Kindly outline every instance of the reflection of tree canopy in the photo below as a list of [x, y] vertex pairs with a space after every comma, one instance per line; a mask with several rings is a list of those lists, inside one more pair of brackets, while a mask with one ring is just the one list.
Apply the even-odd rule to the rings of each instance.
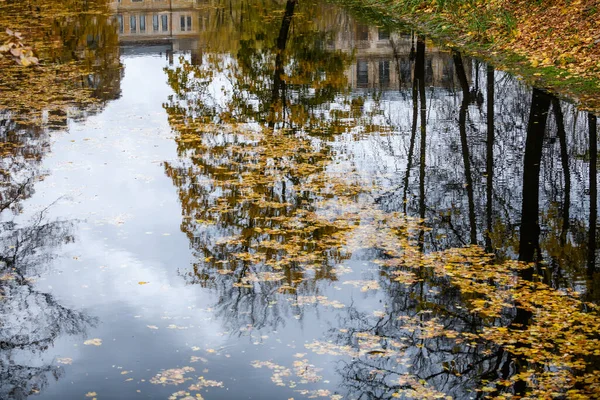
[[[187, 116], [215, 122], [241, 122], [254, 121], [282, 127], [300, 129], [305, 128], [317, 133], [320, 127], [334, 133], [338, 132], [342, 123], [340, 112], [327, 112], [327, 105], [347, 90], [347, 79], [344, 74], [351, 57], [340, 51], [328, 50], [326, 44], [335, 32], [316, 29], [316, 16], [325, 8], [311, 3], [300, 3], [291, 0], [283, 4], [271, 3], [267, 6], [258, 3], [248, 6], [243, 2], [234, 2], [240, 20], [214, 26], [206, 40], [206, 54], [197, 66], [187, 59], [181, 59], [181, 65], [167, 70], [169, 82], [175, 91], [178, 99], [185, 99], [184, 106], [176, 101], [168, 104], [167, 109], [174, 112], [181, 106], [186, 110]], [[238, 40], [232, 43], [232, 37]]]
[[20, 211], [20, 201], [33, 195], [33, 187], [34, 181], [40, 174], [38, 165], [49, 145], [48, 136], [42, 128], [28, 126], [24, 127], [20, 124], [9, 118], [4, 119], [0, 112], [1, 121], [0, 126], [0, 150], [1, 154], [0, 165], [0, 212], [10, 209], [15, 212]]
[[[378, 199], [383, 208], [390, 211], [401, 210], [420, 216], [423, 209], [431, 230], [425, 234], [425, 248], [432, 251], [475, 243], [484, 245], [502, 259], [509, 259], [518, 254], [522, 194], [519, 188], [523, 174], [524, 141], [527, 136], [526, 127], [531, 105], [531, 89], [523, 85], [515, 78], [457, 54], [447, 62], [455, 71], [462, 70], [455, 78], [459, 90], [430, 87], [422, 91], [427, 94], [426, 141], [419, 144], [419, 94], [413, 91], [411, 121], [399, 110], [407, 110], [411, 105], [395, 98], [381, 101], [386, 117], [400, 132], [411, 132], [410, 139], [396, 139], [393, 146], [384, 141], [371, 140], [369, 144], [377, 146], [384, 155], [409, 158], [403, 182], [397, 174], [382, 180], [392, 186]], [[573, 105], [553, 99], [547, 120], [541, 157], [540, 190], [540, 218], [542, 250], [555, 267], [551, 274], [580, 274], [585, 268], [587, 240], [585, 231], [589, 229], [586, 203], [577, 199], [585, 198], [589, 182], [586, 156], [589, 143], [585, 114], [577, 111]], [[424, 176], [416, 169], [421, 167], [421, 150], [425, 155]], [[397, 147], [409, 149], [405, 154]]]
[[97, 111], [98, 106], [109, 100], [117, 98], [120, 90], [121, 68], [119, 61], [117, 31], [109, 17], [106, 0], [84, 1], [46, 1], [28, 2], [3, 2], [0, 25], [21, 31], [27, 44], [32, 45], [41, 60], [40, 65], [26, 68], [16, 65], [6, 58], [0, 59], [0, 153], [2, 157], [0, 164], [0, 211], [9, 208], [16, 212], [20, 210], [19, 202], [32, 195], [34, 182], [44, 173], [39, 170], [39, 164], [50, 146], [48, 130], [67, 128], [67, 118], [80, 118], [90, 112]]
[[49, 382], [50, 376], [57, 380], [62, 374], [62, 369], [53, 365], [38, 365], [30, 360], [32, 354], [38, 356], [50, 347], [59, 336], [83, 334], [88, 326], [94, 323], [93, 319], [80, 312], [66, 307], [57, 302], [53, 295], [40, 291], [36, 286], [34, 279], [41, 275], [45, 266], [55, 257], [55, 249], [74, 240], [70, 234], [73, 225], [68, 222], [48, 222], [43, 211], [33, 218], [27, 226], [21, 227], [12, 221], [4, 222], [0, 225], [1, 250], [0, 271], [0, 397], [4, 399], [23, 399], [43, 389]]
[[63, 372], [57, 366], [32, 363], [32, 354], [37, 357], [51, 346], [59, 336], [81, 334], [94, 320], [84, 314], [61, 305], [51, 294], [39, 291], [34, 281], [53, 258], [55, 249], [74, 240], [70, 234], [73, 224], [66, 222], [48, 222], [43, 212], [37, 215], [24, 227], [9, 218], [22, 210], [21, 202], [33, 195], [35, 182], [43, 177], [40, 165], [43, 157], [49, 149], [49, 130], [66, 128], [68, 117], [77, 117], [118, 96], [121, 71], [119, 62], [116, 29], [110, 21], [106, 1], [45, 1], [27, 2], [8, 1], [3, 3], [0, 25], [22, 32], [26, 43], [32, 46], [41, 61], [39, 66], [25, 68], [14, 64], [6, 58], [0, 60], [0, 152], [2, 156], [0, 163], [0, 248], [0, 397], [4, 399], [23, 399], [42, 390], [52, 377], [57, 380]]
[[[380, 131], [409, 131], [408, 164], [404, 175], [392, 170], [393, 182], [412, 186], [387, 191], [373, 203], [368, 193], [372, 191], [357, 172], [350, 147], [363, 138], [352, 135], [364, 122], [365, 109], [382, 116], [393, 101], [383, 93], [356, 98], [346, 92], [342, 63], [319, 62], [320, 57], [331, 57], [310, 32], [304, 32], [310, 12], [298, 14], [299, 3], [288, 1], [274, 17], [265, 18], [260, 7], [235, 15], [245, 22], [230, 29], [241, 37], [231, 52], [219, 45], [219, 51], [205, 53], [200, 64], [184, 59], [166, 72], [175, 94], [165, 106], [176, 137], [180, 160], [164, 167], [178, 189], [183, 212], [182, 231], [186, 233], [197, 258], [187, 280], [219, 291], [218, 314], [228, 321], [232, 332], [280, 325], [293, 313], [300, 316], [307, 304], [333, 308], [340, 323], [327, 339], [306, 344], [307, 350], [342, 358], [338, 370], [348, 391], [357, 398], [505, 396], [592, 395], [598, 390], [596, 337], [600, 329], [597, 306], [585, 304], [576, 294], [541, 276], [544, 255], [528, 245], [542, 242], [536, 226], [541, 219], [565, 215], [540, 206], [537, 180], [543, 179], [543, 168], [524, 178], [531, 161], [544, 156], [542, 146], [526, 146], [527, 162], [523, 162], [522, 140], [539, 144], [545, 137], [548, 108], [536, 103], [547, 95], [537, 90], [532, 92], [503, 81], [496, 93], [513, 93], [513, 105], [499, 99], [498, 109], [515, 107], [520, 114], [496, 118], [503, 131], [496, 133], [493, 118], [479, 131], [476, 118], [488, 117], [482, 110], [483, 94], [467, 80], [465, 60], [457, 53], [445, 58], [456, 70], [461, 93], [426, 87], [427, 60], [424, 40], [417, 40], [412, 104], [402, 105], [413, 112], [407, 127], [376, 127]], [[321, 296], [329, 280], [340, 280], [340, 264], [358, 250], [378, 266], [375, 279], [361, 283], [361, 291], [381, 289], [386, 308], [376, 313]], [[448, 134], [440, 141], [435, 128], [428, 125], [430, 102], [436, 101], [436, 111]], [[519, 193], [493, 179], [527, 182]], [[426, 226], [401, 215], [399, 209], [420, 218], [436, 217]], [[305, 73], [316, 65], [324, 69], [313, 84]], [[475, 146], [472, 138], [489, 139], [490, 146]], [[495, 145], [511, 155], [512, 159], [499, 159]], [[493, 69], [488, 69], [486, 78], [496, 87]], [[489, 242], [490, 255], [476, 244]], [[493, 102], [486, 104], [494, 117], [498, 114]], [[414, 159], [418, 160], [418, 173], [410, 174]], [[484, 220], [490, 232], [476, 231]], [[320, 93], [320, 82], [332, 85]], [[394, 152], [393, 146], [385, 142], [385, 151]], [[300, 14], [303, 18], [300, 27], [294, 24]], [[380, 118], [390, 125], [396, 122], [391, 118]], [[518, 256], [522, 262], [505, 261]], [[522, 218], [525, 209], [531, 218]]]
[[[392, 281], [387, 309], [375, 317], [350, 309], [342, 330], [334, 334], [336, 344], [314, 343], [310, 346], [317, 351], [354, 355], [353, 359], [343, 364], [340, 370], [349, 389], [359, 397], [370, 398], [457, 396], [466, 397], [475, 389], [483, 396], [530, 396], [534, 398], [565, 395], [572, 397], [596, 396], [598, 392], [598, 356], [593, 356], [600, 325], [598, 306], [585, 303], [570, 290], [560, 291], [552, 288], [566, 284], [549, 278], [542, 264], [545, 256], [558, 257], [569, 252], [559, 251], [557, 256], [550, 242], [544, 252], [540, 247], [540, 224], [545, 220], [552, 223], [552, 205], [547, 213], [540, 213], [541, 171], [549, 110], [552, 102], [557, 120], [566, 186], [569, 178], [564, 135], [560, 126], [560, 104], [547, 94], [533, 89], [525, 138], [526, 142], [522, 173], [519, 243], [515, 250], [523, 262], [537, 262], [533, 265], [502, 262], [474, 247], [445, 250], [424, 255], [407, 239], [407, 231], [396, 232], [398, 240], [371, 232], [365, 245], [381, 248], [383, 243], [394, 243], [384, 247], [389, 258], [379, 262], [385, 266], [381, 286], [390, 286], [384, 276], [401, 283], [398, 288]], [[459, 130], [465, 174], [467, 207], [465, 214], [467, 230], [471, 229], [471, 242], [476, 243], [474, 217], [473, 182], [469, 177], [471, 162], [465, 137], [467, 108], [470, 96], [468, 85], [463, 85], [463, 100], [459, 114]], [[562, 215], [558, 212], [559, 226], [548, 238], [558, 234], [565, 244], [564, 227], [568, 222], [568, 193]], [[595, 230], [595, 215], [590, 221], [591, 235]], [[572, 254], [581, 256], [581, 249], [574, 249]], [[461, 60], [455, 56], [455, 65], [459, 68]], [[596, 180], [595, 174], [591, 171], [590, 180]], [[424, 194], [421, 190], [419, 201], [423, 201]], [[597, 199], [592, 195], [593, 209]]]
[[[167, 173], [178, 187], [184, 215], [182, 230], [188, 234], [198, 260], [189, 279], [193, 282], [220, 288], [223, 311], [236, 307], [238, 317], [257, 326], [280, 321], [279, 311], [272, 300], [278, 293], [314, 291], [315, 282], [322, 278], [335, 279], [332, 268], [346, 256], [339, 250], [354, 213], [344, 213], [339, 204], [355, 196], [361, 190], [352, 179], [329, 170], [332, 149], [326, 141], [309, 135], [351, 129], [358, 122], [348, 117], [353, 107], [347, 105], [346, 110], [331, 111], [327, 108], [334, 99], [346, 92], [347, 80], [343, 74], [351, 57], [340, 52], [326, 50], [322, 43], [331, 32], [316, 32], [311, 21], [314, 5], [289, 3], [274, 6], [286, 9], [283, 16], [275, 9], [241, 8], [243, 25], [230, 27], [241, 39], [234, 56], [226, 52], [205, 54], [199, 66], [181, 58], [181, 64], [167, 70], [169, 81], [177, 95], [166, 107], [172, 127], [179, 133], [177, 140], [181, 163], [165, 165]], [[284, 44], [278, 39], [287, 36]]]
[[323, 145], [319, 146], [305, 138], [281, 133], [212, 132], [205, 130], [201, 136], [183, 134], [179, 139], [182, 150], [186, 148], [190, 160], [178, 165], [166, 164], [167, 173], [178, 187], [184, 215], [182, 230], [188, 234], [198, 261], [190, 278], [193, 282], [222, 289], [224, 301], [245, 299], [237, 305], [249, 306], [248, 297], [260, 296], [263, 300], [277, 293], [308, 289], [313, 279], [333, 278], [332, 268], [345, 257], [338, 249], [351, 226], [337, 202], [355, 196], [356, 186], [336, 180], [336, 176], [326, 173], [329, 149]]
[[[10, 110], [14, 113], [13, 117], [27, 123], [38, 123], [47, 118], [50, 125], [65, 126], [67, 112], [72, 107], [83, 108], [118, 97], [121, 74], [118, 51], [118, 40], [117, 29], [110, 18], [106, 0], [83, 1], [79, 0], [58, 1], [53, 0], [29, 2], [10, 1], [2, 3], [3, 11], [0, 17], [0, 25], [23, 33], [26, 44], [32, 46], [40, 61], [40, 66], [24, 68], [13, 63], [6, 58], [0, 60], [1, 79], [0, 84], [0, 107]], [[1, 32], [0, 40], [4, 39]]]
[[[380, 285], [387, 295], [384, 308], [376, 313], [359, 311], [354, 307], [347, 308], [339, 329], [332, 331], [329, 340], [311, 342], [306, 348], [318, 353], [345, 356], [338, 369], [344, 380], [344, 384], [356, 397], [369, 399], [402, 397], [435, 398], [442, 395], [450, 395], [456, 398], [468, 397], [475, 390], [481, 396], [519, 395], [531, 398], [546, 398], [552, 393], [585, 398], [597, 396], [600, 385], [597, 335], [600, 330], [600, 315], [598, 306], [585, 303], [573, 292], [553, 289], [537, 277], [531, 280], [521, 277], [530, 265], [514, 262], [495, 262], [494, 257], [475, 246], [425, 254], [418, 249], [418, 227], [391, 217], [377, 229], [368, 229], [361, 242], [365, 248], [383, 248], [386, 258], [374, 261], [381, 265]], [[523, 321], [520, 310], [525, 310], [530, 317]]]

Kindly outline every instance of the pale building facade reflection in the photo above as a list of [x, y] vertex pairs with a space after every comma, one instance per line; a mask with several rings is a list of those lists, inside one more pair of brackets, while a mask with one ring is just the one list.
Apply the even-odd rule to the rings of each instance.
[[[193, 63], [200, 62], [202, 53], [206, 51], [207, 41], [216, 39], [210, 34], [226, 25], [243, 20], [240, 10], [235, 7], [226, 10], [228, 18], [223, 18], [224, 6], [210, 0], [112, 0], [111, 6], [116, 16], [121, 45], [158, 45], [161, 52], [164, 51], [172, 61], [172, 53], [183, 52], [191, 53]], [[415, 51], [415, 37], [410, 34], [391, 33], [385, 29], [361, 24], [348, 15], [344, 15], [342, 24], [333, 20], [327, 22], [330, 26], [323, 26], [319, 28], [333, 33], [333, 38], [323, 45], [330, 50], [338, 50], [354, 54], [355, 60], [346, 72], [349, 86], [354, 89], [399, 90], [412, 81], [412, 57]], [[442, 88], [459, 88], [458, 82], [454, 75], [454, 67], [451, 53], [428, 45], [425, 76], [426, 86]], [[467, 76], [470, 81], [470, 67], [467, 62], [466, 68]]]

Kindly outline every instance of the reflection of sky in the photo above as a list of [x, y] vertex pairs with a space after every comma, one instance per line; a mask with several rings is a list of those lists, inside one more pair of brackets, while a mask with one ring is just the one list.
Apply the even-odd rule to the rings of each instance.
[[[53, 263], [51, 272], [38, 281], [38, 289], [52, 292], [61, 304], [99, 317], [99, 324], [89, 330], [85, 338], [60, 338], [43, 356], [48, 363], [55, 357], [71, 357], [74, 361], [64, 378], [41, 393], [43, 399], [82, 398], [86, 392], [97, 391], [99, 399], [142, 398], [162, 398], [189, 385], [166, 387], [150, 385], [146, 382], [162, 369], [191, 365], [198, 370], [190, 376], [224, 381], [226, 389], [213, 389], [205, 398], [242, 398], [281, 399], [299, 395], [288, 389], [277, 388], [270, 380], [271, 371], [252, 369], [251, 360], [271, 360], [290, 369], [295, 353], [307, 353], [308, 360], [329, 368], [321, 373], [330, 384], [321, 383], [313, 387], [335, 390], [338, 382], [332, 357], [312, 355], [303, 345], [316, 339], [327, 341], [327, 330], [337, 328], [347, 309], [337, 312], [322, 306], [316, 310], [308, 306], [298, 319], [289, 306], [272, 304], [282, 311], [282, 322], [274, 333], [268, 326], [259, 332], [240, 332], [236, 322], [249, 320], [245, 316], [217, 314], [212, 308], [220, 294], [196, 285], [188, 285], [181, 275], [189, 271], [192, 258], [189, 239], [180, 230], [182, 212], [176, 188], [164, 172], [163, 162], [177, 159], [176, 147], [163, 105], [171, 94], [163, 70], [167, 61], [159, 56], [124, 57], [125, 75], [121, 84], [122, 97], [108, 104], [102, 113], [71, 124], [69, 132], [55, 135], [51, 153], [44, 161], [43, 168], [51, 172], [46, 179], [36, 185], [36, 195], [23, 205], [29, 214], [61, 199], [49, 211], [51, 218], [76, 220], [75, 243], [60, 249], [64, 256]], [[373, 178], [387, 190], [399, 187], [406, 168], [412, 106], [409, 99], [384, 100], [385, 117], [378, 116], [377, 121], [391, 120], [400, 135], [369, 135], [358, 139], [350, 134], [337, 136], [335, 146], [337, 160], [328, 166], [329, 173], [340, 175], [353, 170], [366, 181]], [[458, 151], [449, 151], [458, 141], [455, 115], [428, 111], [430, 125], [428, 148], [428, 185], [439, 185], [431, 176], [462, 183], [462, 160]], [[357, 314], [370, 315], [387, 307], [385, 293], [364, 293], [340, 282], [318, 282], [315, 292], [351, 305]], [[378, 267], [355, 257], [346, 264], [355, 272], [344, 276], [343, 280], [378, 279]], [[86, 337], [103, 339], [102, 347], [83, 346]], [[190, 355], [209, 358], [209, 364], [190, 364]], [[221, 79], [209, 89], [219, 102]], [[428, 103], [442, 106], [455, 100], [441, 98]], [[427, 196], [445, 196], [446, 190], [432, 191]], [[285, 296], [273, 295], [274, 301], [287, 302]], [[410, 179], [416, 183], [417, 168]], [[367, 101], [364, 107], [368, 109], [374, 105]], [[216, 348], [216, 355], [207, 351]]]
[[[67, 380], [89, 380], [98, 386], [113, 364], [141, 373], [140, 360], [160, 356], [165, 363], [144, 374], [148, 379], [161, 368], [176, 367], [168, 364], [165, 354], [155, 349], [158, 335], [172, 347], [218, 347], [223, 339], [218, 336], [220, 325], [210, 318], [210, 314], [199, 310], [211, 303], [207, 293], [186, 285], [176, 272], [187, 267], [190, 261], [187, 238], [180, 232], [181, 210], [171, 181], [163, 172], [161, 162], [177, 156], [162, 103], [170, 93], [163, 70], [165, 61], [157, 56], [123, 59], [126, 71], [122, 84], [122, 97], [108, 105], [102, 113], [91, 117], [84, 123], [72, 123], [69, 133], [56, 134], [52, 153], [45, 161], [44, 167], [52, 174], [36, 186], [37, 194], [26, 205], [26, 209], [42, 208], [67, 193], [60, 202], [50, 209], [51, 217], [83, 220], [75, 234], [75, 244], [65, 247], [66, 257], [57, 260], [53, 273], [39, 282], [41, 288], [49, 287], [63, 305], [85, 310], [100, 318], [100, 324], [87, 335], [103, 339], [104, 343], [100, 349], [82, 345], [83, 339], [63, 339], [50, 354], [74, 358], [75, 366], [80, 361], [85, 367], [70, 369]], [[59, 385], [43, 393], [49, 397], [64, 398]], [[165, 330], [169, 324], [195, 327], [185, 330]], [[97, 391], [103, 398], [100, 388], [88, 387], [89, 391]], [[157, 325], [159, 330], [148, 329], [145, 325]], [[140, 281], [150, 282], [139, 286]]]
[[[99, 320], [98, 325], [89, 329], [85, 337], [60, 337], [47, 352], [31, 356], [30, 364], [52, 363], [58, 357], [71, 357], [74, 365], [65, 367], [67, 375], [43, 390], [39, 397], [43, 399], [82, 398], [86, 392], [97, 392], [99, 399], [146, 398], [166, 398], [172, 393], [185, 388], [200, 375], [224, 382], [226, 389], [212, 389], [204, 398], [250, 398], [273, 399], [301, 397], [290, 389], [277, 387], [270, 380], [272, 370], [251, 368], [252, 360], [272, 360], [291, 369], [295, 353], [306, 353], [312, 363], [314, 356], [304, 348], [304, 343], [323, 336], [325, 331], [336, 325], [332, 310], [304, 311], [302, 317], [294, 316], [284, 296], [276, 296], [287, 312], [280, 316], [285, 320], [274, 333], [268, 325], [262, 331], [224, 332], [225, 327], [237, 330], [236, 319], [247, 321], [247, 316], [215, 315], [212, 307], [219, 294], [195, 285], [187, 285], [181, 274], [189, 271], [193, 261], [187, 237], [180, 231], [181, 211], [176, 189], [165, 174], [162, 162], [176, 159], [176, 146], [162, 105], [171, 93], [162, 68], [167, 64], [163, 57], [124, 57], [125, 74], [122, 83], [122, 98], [110, 103], [99, 115], [90, 116], [85, 122], [72, 122], [68, 132], [55, 134], [51, 153], [45, 158], [43, 167], [51, 174], [36, 186], [36, 195], [23, 204], [28, 213], [44, 208], [58, 200], [48, 211], [50, 219], [78, 220], [74, 233], [75, 242], [57, 250], [62, 256], [53, 262], [51, 270], [37, 282], [38, 288], [53, 294], [61, 305], [86, 312]], [[191, 381], [179, 386], [149, 385], [148, 380], [163, 369], [189, 366], [196, 368]], [[320, 364], [331, 366], [320, 373], [330, 384], [321, 383], [311, 388], [329, 388], [334, 394], [338, 379], [330, 356], [319, 356]], [[343, 293], [366, 309], [371, 309], [373, 297], [345, 285]], [[318, 292], [334, 298], [343, 290], [339, 284], [334, 287], [323, 286]], [[87, 338], [100, 338], [104, 343], [99, 347], [82, 345]], [[191, 355], [208, 358], [210, 363], [190, 363]], [[359, 271], [347, 279], [362, 279]], [[216, 355], [205, 349], [217, 349]], [[364, 267], [357, 263], [357, 271]]]

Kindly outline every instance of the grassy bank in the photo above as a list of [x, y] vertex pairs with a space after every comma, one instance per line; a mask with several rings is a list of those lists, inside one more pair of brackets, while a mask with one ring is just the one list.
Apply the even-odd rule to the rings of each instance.
[[369, 17], [379, 24], [408, 24], [418, 31], [458, 49], [489, 61], [498, 68], [507, 70], [521, 76], [525, 81], [577, 102], [585, 109], [600, 113], [600, 0], [336, 0], [340, 3], [361, 15]]

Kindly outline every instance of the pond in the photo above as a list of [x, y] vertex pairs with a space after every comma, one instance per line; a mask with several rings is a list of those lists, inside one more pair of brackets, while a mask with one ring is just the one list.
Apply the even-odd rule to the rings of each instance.
[[29, 2], [0, 1], [0, 27], [21, 31], [22, 46], [33, 46], [41, 64], [24, 68], [5, 55], [0, 61], [0, 237], [0, 399], [345, 399], [529, 397], [598, 398], [600, 391], [600, 301], [597, 247], [597, 117], [480, 61], [447, 48], [401, 26], [376, 26], [331, 3], [315, 1], [160, 0], [78, 1], [37, 0]]

